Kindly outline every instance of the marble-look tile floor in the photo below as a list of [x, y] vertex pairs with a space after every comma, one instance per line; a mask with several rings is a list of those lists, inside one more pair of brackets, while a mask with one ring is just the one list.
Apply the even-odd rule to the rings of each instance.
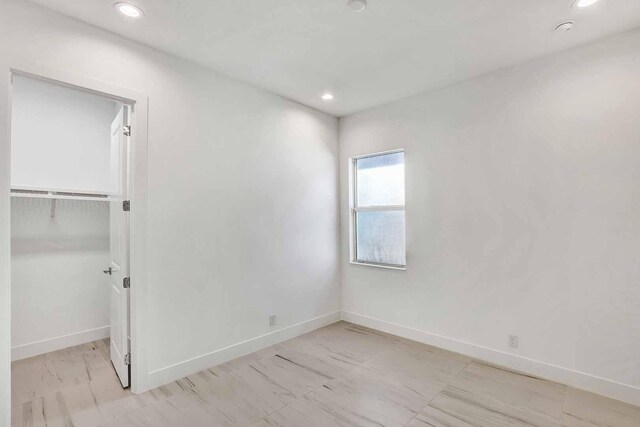
[[358, 427], [433, 426], [609, 426], [613, 427], [640, 426], [640, 408], [563, 385], [514, 372], [429, 346], [344, 322], [340, 322], [324, 328], [201, 372], [139, 395], [122, 389], [109, 362], [107, 341], [100, 341], [16, 362], [12, 366], [13, 426], [74, 426], [79, 427], [110, 426], [192, 427], [207, 426], [287, 427], [342, 426]]

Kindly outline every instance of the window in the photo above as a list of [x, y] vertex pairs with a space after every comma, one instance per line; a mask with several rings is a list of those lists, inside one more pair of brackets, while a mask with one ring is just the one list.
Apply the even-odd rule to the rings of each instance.
[[353, 159], [353, 192], [352, 227], [352, 261], [358, 263], [394, 267], [404, 267], [406, 263], [405, 246], [405, 229], [404, 154], [402, 150], [392, 152], [359, 157]]

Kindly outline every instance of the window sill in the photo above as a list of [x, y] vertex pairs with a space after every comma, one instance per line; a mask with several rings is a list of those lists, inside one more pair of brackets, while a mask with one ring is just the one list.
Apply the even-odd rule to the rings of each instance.
[[402, 271], [406, 271], [406, 266], [404, 267], [399, 267], [386, 265], [378, 264], [364, 263], [360, 262], [350, 261], [350, 264], [355, 265], [373, 267], [386, 269]]

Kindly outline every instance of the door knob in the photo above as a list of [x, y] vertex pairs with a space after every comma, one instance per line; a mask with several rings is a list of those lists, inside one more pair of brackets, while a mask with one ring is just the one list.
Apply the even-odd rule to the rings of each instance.
[[110, 268], [107, 270], [103, 270], [103, 273], [111, 275], [112, 273], [112, 267], [108, 267]]

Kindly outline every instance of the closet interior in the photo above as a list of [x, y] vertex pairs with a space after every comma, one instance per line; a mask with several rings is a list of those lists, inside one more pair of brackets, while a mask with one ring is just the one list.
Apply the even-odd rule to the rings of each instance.
[[12, 360], [16, 361], [91, 342], [105, 343], [104, 362], [109, 365], [110, 307], [110, 280], [105, 272], [110, 266], [110, 201], [114, 192], [113, 170], [119, 168], [120, 156], [113, 153], [112, 124], [123, 108], [119, 102], [87, 92], [26, 76], [14, 75], [12, 81], [11, 142], [11, 208]]

